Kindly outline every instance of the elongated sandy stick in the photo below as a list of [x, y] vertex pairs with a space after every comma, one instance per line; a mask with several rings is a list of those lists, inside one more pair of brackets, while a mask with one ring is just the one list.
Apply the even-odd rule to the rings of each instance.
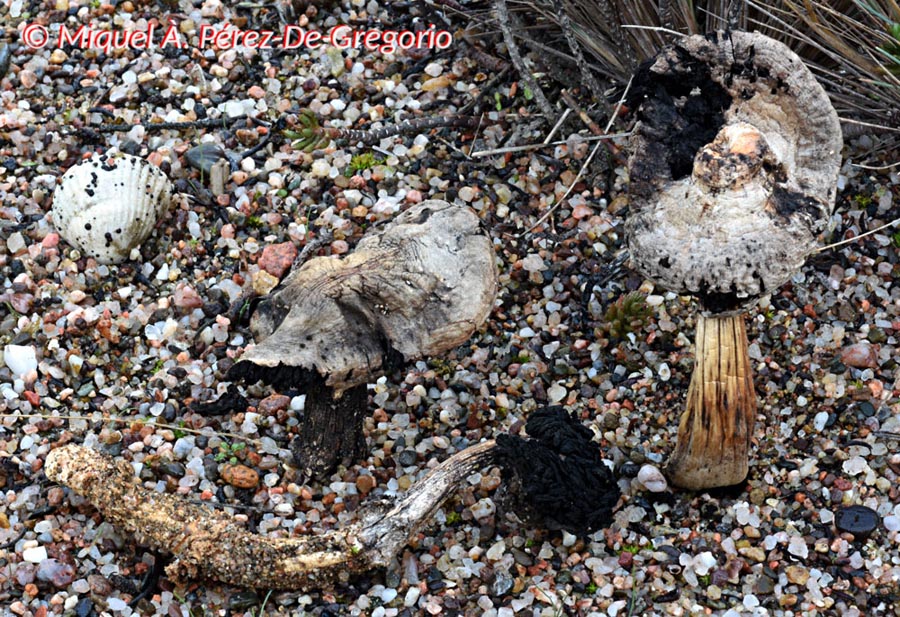
[[413, 485], [394, 507], [382, 513], [369, 513], [361, 522], [346, 529], [328, 532], [315, 537], [273, 538], [253, 534], [244, 529], [228, 515], [169, 494], [160, 494], [142, 486], [128, 463], [82, 446], [68, 445], [54, 450], [47, 456], [45, 470], [47, 477], [68, 487], [88, 500], [114, 525], [135, 535], [140, 543], [175, 555], [178, 559], [166, 568], [167, 574], [175, 580], [209, 578], [237, 586], [276, 589], [299, 589], [320, 587], [349, 574], [387, 565], [415, 531], [429, 519], [466, 476], [493, 460], [495, 441], [488, 441], [459, 452], [436, 467], [422, 480]]

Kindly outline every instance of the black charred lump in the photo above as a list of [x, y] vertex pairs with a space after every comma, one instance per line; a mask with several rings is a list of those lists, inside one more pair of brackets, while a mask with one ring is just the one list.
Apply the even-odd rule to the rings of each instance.
[[576, 533], [589, 533], [611, 524], [613, 509], [618, 501], [620, 492], [612, 473], [602, 460], [599, 447], [592, 441], [593, 433], [560, 406], [542, 408], [530, 415], [526, 423], [527, 439], [511, 435], [500, 435], [497, 439], [497, 460], [502, 465], [504, 480], [517, 480], [524, 494], [522, 498], [549, 528], [560, 528]]

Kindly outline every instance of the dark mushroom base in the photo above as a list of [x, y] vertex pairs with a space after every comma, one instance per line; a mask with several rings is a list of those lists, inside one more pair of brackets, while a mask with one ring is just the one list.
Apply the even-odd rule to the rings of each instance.
[[363, 423], [368, 411], [367, 385], [355, 386], [347, 390], [338, 398], [334, 398], [332, 389], [326, 386], [324, 378], [315, 376], [306, 391], [307, 396], [304, 415], [300, 423], [300, 435], [291, 442], [290, 447], [294, 463], [306, 476], [322, 481], [337, 468], [339, 464], [349, 465], [364, 459], [365, 441]]
[[741, 482], [747, 477], [750, 444], [756, 413], [756, 399], [748, 353], [748, 342], [743, 315], [729, 316], [700, 316], [696, 333], [696, 363], [687, 395], [686, 409], [680, 420], [676, 447], [665, 470], [673, 484], [691, 490], [730, 486]]
[[[294, 463], [306, 477], [324, 481], [341, 464], [350, 465], [360, 460], [365, 450], [365, 440], [363, 425], [368, 409], [367, 384], [353, 385], [335, 398], [335, 390], [327, 384], [326, 379], [314, 371], [280, 364], [274, 367], [258, 365], [248, 361], [241, 361], [234, 365], [228, 373], [228, 378], [252, 383], [260, 380], [282, 391], [297, 387], [306, 393], [306, 399], [304, 413], [299, 425], [300, 433], [290, 444]], [[384, 361], [393, 368], [394, 359]]]

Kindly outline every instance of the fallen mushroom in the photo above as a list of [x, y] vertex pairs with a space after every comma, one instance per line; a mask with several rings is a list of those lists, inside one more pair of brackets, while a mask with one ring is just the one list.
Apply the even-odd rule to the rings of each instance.
[[139, 543], [176, 555], [176, 560], [165, 569], [173, 580], [208, 578], [238, 586], [274, 589], [323, 588], [354, 573], [388, 565], [408, 540], [427, 521], [466, 478], [479, 469], [498, 460], [504, 467], [504, 476], [516, 475], [524, 491], [523, 498], [538, 516], [552, 516], [558, 524], [575, 532], [589, 532], [609, 524], [620, 493], [609, 469], [602, 463], [596, 444], [591, 443], [591, 433], [558, 407], [533, 412], [525, 427], [535, 431], [535, 440], [503, 435], [497, 442], [487, 441], [461, 451], [437, 466], [423, 479], [415, 483], [392, 508], [361, 513], [360, 522], [344, 529], [303, 537], [281, 538], [256, 535], [245, 530], [230, 516], [173, 494], [164, 494], [142, 486], [129, 463], [79, 445], [66, 445], [49, 452], [44, 467], [47, 477], [72, 489], [93, 504], [111, 524], [136, 535]]
[[782, 44], [758, 33], [731, 32], [687, 37], [666, 48], [635, 76], [632, 108], [638, 108], [629, 164], [631, 213], [625, 224], [629, 248], [635, 269], [665, 289], [697, 297], [701, 305], [696, 334], [696, 363], [679, 426], [677, 443], [666, 471], [675, 485], [694, 490], [739, 483], [746, 477], [756, 404], [743, 311], [762, 296], [776, 290], [799, 271], [826, 226], [834, 203], [842, 144], [839, 121], [825, 92], [796, 54]]
[[341, 259], [319, 257], [304, 263], [258, 306], [251, 323], [257, 345], [248, 347], [228, 375], [231, 379], [257, 380], [306, 391], [306, 404], [299, 437], [291, 446], [297, 465], [317, 478], [330, 472], [340, 460], [349, 461], [360, 457], [362, 438], [362, 421], [366, 412], [367, 383], [406, 360], [437, 355], [465, 342], [485, 320], [493, 307], [498, 283], [493, 246], [475, 213], [467, 207], [429, 199], [399, 215], [385, 228], [362, 238], [354, 252]]

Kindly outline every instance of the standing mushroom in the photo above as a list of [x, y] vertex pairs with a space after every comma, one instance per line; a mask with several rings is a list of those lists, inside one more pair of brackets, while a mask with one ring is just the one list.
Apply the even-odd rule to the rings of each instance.
[[278, 385], [303, 388], [307, 396], [300, 437], [291, 444], [296, 463], [309, 474], [319, 477], [330, 472], [340, 460], [355, 460], [361, 451], [363, 418], [366, 412], [367, 383], [405, 360], [439, 354], [465, 342], [485, 320], [492, 309], [498, 286], [493, 245], [471, 208], [429, 199], [401, 214], [382, 230], [365, 236], [352, 254], [340, 259], [322, 257], [309, 260], [258, 306], [251, 323], [257, 345], [247, 348], [228, 376], [253, 381], [260, 379]]
[[743, 312], [763, 295], [773, 292], [799, 271], [827, 224], [834, 203], [842, 146], [840, 123], [825, 92], [796, 54], [779, 42], [757, 33], [722, 32], [684, 38], [665, 49], [637, 73], [631, 107], [638, 109], [629, 164], [631, 213], [626, 223], [629, 250], [636, 269], [667, 290], [696, 296], [701, 304], [696, 336], [696, 363], [679, 426], [677, 443], [666, 471], [674, 484], [693, 490], [740, 483], [746, 477], [756, 404]]

